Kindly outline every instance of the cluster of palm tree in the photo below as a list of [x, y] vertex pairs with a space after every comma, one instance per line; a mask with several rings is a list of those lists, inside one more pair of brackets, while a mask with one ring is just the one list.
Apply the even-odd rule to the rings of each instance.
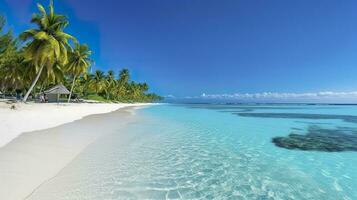
[[160, 100], [162, 98], [154, 94], [148, 93], [148, 85], [145, 83], [136, 83], [130, 80], [130, 75], [127, 69], [121, 70], [119, 76], [116, 78], [114, 71], [110, 70], [106, 73], [99, 70], [92, 74], [87, 72], [93, 62], [90, 57], [92, 53], [86, 44], [80, 44], [76, 38], [64, 31], [69, 23], [66, 16], [55, 13], [53, 3], [51, 0], [48, 11], [40, 4], [36, 4], [40, 12], [32, 16], [31, 22], [35, 24], [36, 28], [27, 30], [20, 34], [19, 38], [14, 38], [11, 31], [4, 33], [3, 29], [5, 22], [4, 17], [0, 16], [0, 91], [11, 93], [11, 92], [24, 93], [23, 101], [26, 102], [31, 93], [32, 96], [53, 85], [61, 83], [70, 88], [70, 94], [68, 100], [69, 102], [74, 95], [86, 98], [91, 98], [115, 101], [128, 101], [143, 102]]
[[69, 88], [70, 85], [75, 94], [85, 97], [90, 97], [96, 100], [110, 101], [129, 102], [149, 102], [159, 100], [162, 98], [152, 93], [147, 93], [148, 89], [148, 85], [145, 83], [135, 83], [134, 81], [130, 81], [130, 75], [128, 69], [124, 69], [120, 71], [118, 76], [116, 76], [114, 71], [110, 70], [105, 73], [100, 70], [96, 70], [93, 74], [85, 73], [77, 78], [74, 77], [65, 82]]

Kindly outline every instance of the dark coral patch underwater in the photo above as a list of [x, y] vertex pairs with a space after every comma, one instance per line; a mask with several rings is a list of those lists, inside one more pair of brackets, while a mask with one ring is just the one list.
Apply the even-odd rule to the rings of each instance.
[[307, 133], [305, 135], [292, 133], [285, 137], [276, 137], [271, 140], [276, 146], [288, 149], [292, 149], [308, 151], [317, 151], [332, 152], [353, 151], [357, 151], [357, 129], [353, 128], [343, 127], [338, 127], [335, 129], [327, 129], [321, 128], [317, 126], [310, 126]]

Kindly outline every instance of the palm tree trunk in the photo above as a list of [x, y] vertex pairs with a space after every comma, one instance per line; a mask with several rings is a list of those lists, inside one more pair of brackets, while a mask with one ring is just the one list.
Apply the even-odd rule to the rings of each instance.
[[44, 86], [44, 84], [45, 83], [41, 84], [40, 91], [40, 93], [42, 93]]
[[46, 87], [47, 85], [47, 80], [42, 83], [40, 92], [41, 94]]
[[26, 102], [28, 98], [28, 97], [32, 91], [40, 77], [41, 74], [44, 67], [44, 65], [42, 65], [40, 69], [40, 70], [36, 76], [36, 77], [32, 83], [29, 89], [25, 95], [23, 101], [24, 102]]
[[106, 99], [109, 100], [109, 88], [107, 88], [106, 95]]
[[73, 78], [71, 89], [70, 92], [68, 99], [68, 103], [70, 103], [71, 96], [73, 91], [76, 77], [75, 75]]

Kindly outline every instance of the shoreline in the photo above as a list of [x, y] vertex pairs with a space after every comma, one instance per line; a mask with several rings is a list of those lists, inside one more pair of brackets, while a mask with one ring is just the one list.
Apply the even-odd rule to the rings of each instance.
[[28, 198], [40, 186], [53, 178], [85, 149], [89, 145], [95, 141], [100, 137], [105, 137], [106, 135], [116, 133], [129, 123], [133, 122], [137, 120], [135, 110], [146, 105], [138, 104], [121, 105], [119, 109], [109, 113], [93, 114], [82, 118], [71, 123], [67, 123], [48, 129], [30, 132], [22, 134], [0, 149], [0, 199], [15, 200]]
[[[0, 102], [0, 123], [2, 131], [0, 135], [0, 149], [5, 146], [13, 140], [23, 134], [23, 133], [47, 129], [55, 127], [78, 120], [90, 115], [109, 113], [126, 107], [139, 106], [149, 106], [154, 104], [148, 103], [135, 103], [131, 104], [127, 103], [59, 103], [61, 104], [53, 103], [24, 103], [8, 104], [4, 102]], [[15, 105], [17, 109], [10, 109], [10, 105]]]

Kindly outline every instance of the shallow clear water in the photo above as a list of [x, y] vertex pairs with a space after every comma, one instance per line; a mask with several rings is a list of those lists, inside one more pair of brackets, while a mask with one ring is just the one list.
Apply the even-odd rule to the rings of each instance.
[[[319, 150], [305, 150], [281, 148], [272, 143], [272, 138], [288, 135], [293, 132], [304, 135], [310, 127], [332, 130], [337, 130], [342, 127], [357, 131], [357, 123], [348, 119], [357, 116], [357, 106], [276, 105], [252, 106], [217, 105], [162, 105], [139, 110], [137, 122], [129, 125], [123, 131], [103, 137], [91, 145], [56, 176], [37, 189], [29, 199], [257, 199], [261, 200], [272, 199], [307, 199], [322, 200], [357, 199], [357, 151], [349, 151], [330, 152]], [[241, 113], [285, 113], [284, 117], [241, 116]], [[286, 113], [315, 114], [323, 115], [322, 119], [316, 119], [318, 115], [301, 115], [295, 119]], [[335, 137], [337, 142], [341, 138]], [[340, 115], [346, 116], [340, 119]]]

